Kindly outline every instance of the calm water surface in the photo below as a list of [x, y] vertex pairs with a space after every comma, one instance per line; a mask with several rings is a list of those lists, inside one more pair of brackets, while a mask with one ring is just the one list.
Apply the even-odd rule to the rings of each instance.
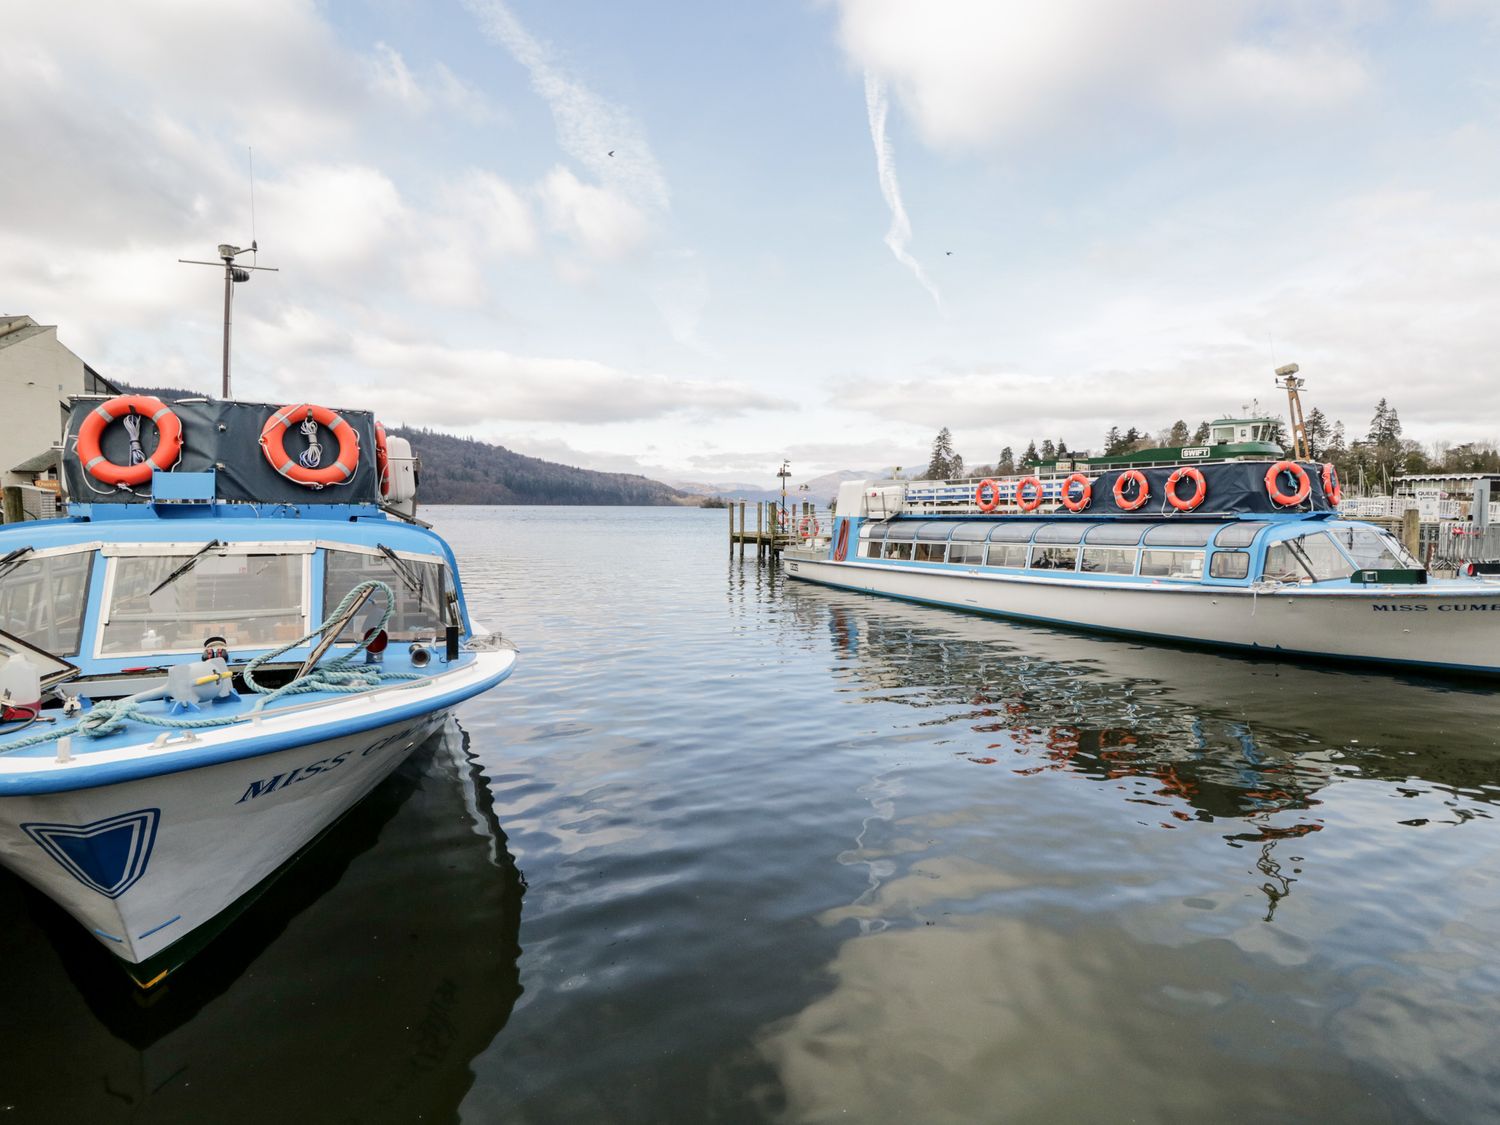
[[791, 583], [726, 557], [724, 513], [657, 509], [435, 509], [432, 516], [460, 555], [473, 614], [518, 642], [523, 660], [513, 680], [473, 703], [150, 1003], [143, 1002], [78, 927], [10, 876], [1, 877], [0, 1119], [50, 1121], [605, 1121], [1480, 1120], [1500, 1113], [1500, 839], [1500, 696], [1485, 687], [1232, 658], [1079, 636]]

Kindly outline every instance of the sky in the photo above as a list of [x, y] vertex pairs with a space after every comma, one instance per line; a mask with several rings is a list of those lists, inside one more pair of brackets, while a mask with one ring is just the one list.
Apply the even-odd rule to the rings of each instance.
[[259, 244], [256, 263], [280, 268], [235, 288], [235, 397], [375, 409], [382, 421], [455, 431], [566, 463], [678, 481], [770, 483], [784, 457], [797, 477], [922, 464], [939, 426], [972, 465], [1045, 437], [1096, 450], [1111, 425], [1149, 429], [1236, 412], [1250, 402], [1281, 410], [1272, 369], [1296, 361], [1309, 385], [1303, 401], [1361, 433], [1383, 395], [1418, 441], [1496, 440], [1500, 420], [1500, 0], [800, 0], [729, 4], [571, 0], [140, 0], [127, 4], [0, 1], [0, 310], [56, 324], [67, 346], [115, 381], [218, 391], [223, 274], [177, 260], [213, 258], [218, 243]]

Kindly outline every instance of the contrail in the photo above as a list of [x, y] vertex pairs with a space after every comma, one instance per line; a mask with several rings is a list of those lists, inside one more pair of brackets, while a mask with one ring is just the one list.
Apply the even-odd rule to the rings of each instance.
[[475, 16], [485, 34], [502, 45], [529, 73], [534, 90], [547, 102], [553, 114], [561, 147], [596, 176], [639, 204], [664, 212], [671, 206], [668, 186], [639, 126], [629, 113], [607, 102], [556, 65], [547, 46], [535, 39], [520, 23], [503, 0], [464, 0], [464, 6]]
[[911, 237], [911, 225], [903, 204], [892, 151], [886, 133], [888, 102], [884, 86], [871, 72], [865, 71], [865, 92], [872, 140], [874, 145], [880, 188], [892, 215], [892, 221], [884, 240], [897, 260], [909, 268], [922, 286], [929, 292], [938, 308], [942, 308], [942, 296], [921, 265], [906, 249]]

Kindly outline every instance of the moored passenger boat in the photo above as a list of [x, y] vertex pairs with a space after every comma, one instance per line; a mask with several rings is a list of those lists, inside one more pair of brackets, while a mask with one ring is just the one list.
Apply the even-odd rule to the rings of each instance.
[[144, 396], [74, 401], [63, 457], [70, 502], [68, 518], [0, 530], [0, 861], [56, 900], [148, 985], [182, 962], [216, 920], [244, 901], [400, 764], [459, 704], [508, 677], [515, 650], [470, 620], [452, 551], [437, 534], [401, 513], [415, 491], [408, 459], [390, 456], [384, 432], [367, 412], [187, 399], [169, 406]]
[[1171, 641], [1470, 673], [1500, 674], [1500, 582], [1478, 578], [1433, 580], [1395, 537], [1375, 526], [1338, 517], [1340, 486], [1332, 467], [1288, 461], [1238, 461], [975, 482], [847, 482], [840, 488], [835, 519], [827, 537], [783, 552], [789, 576], [828, 585], [1019, 619]]

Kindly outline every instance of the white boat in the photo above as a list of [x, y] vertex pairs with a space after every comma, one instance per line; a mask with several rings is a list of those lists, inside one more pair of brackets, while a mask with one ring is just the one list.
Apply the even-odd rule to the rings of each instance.
[[[8, 687], [0, 729], [0, 861], [54, 899], [149, 986], [183, 961], [229, 915], [398, 766], [462, 702], [498, 684], [514, 670], [514, 647], [479, 630], [469, 617], [453, 553], [432, 530], [399, 514], [407, 493], [374, 418], [359, 412], [189, 400], [171, 405], [130, 395], [130, 403], [75, 402], [65, 460], [71, 501], [67, 519], [0, 528], [0, 687]], [[128, 408], [158, 424], [157, 451], [138, 461], [109, 421]], [[263, 438], [273, 427], [288, 431], [299, 419], [300, 453]], [[340, 445], [333, 466], [307, 455], [321, 436]]]
[[977, 482], [846, 482], [839, 491], [836, 518], [827, 536], [783, 552], [788, 577], [919, 602], [1097, 631], [1195, 644], [1487, 675], [1500, 674], [1500, 582], [1479, 576], [1434, 581], [1396, 538], [1374, 525], [1338, 518], [1338, 480], [1329, 467], [1302, 462], [1239, 462]]

